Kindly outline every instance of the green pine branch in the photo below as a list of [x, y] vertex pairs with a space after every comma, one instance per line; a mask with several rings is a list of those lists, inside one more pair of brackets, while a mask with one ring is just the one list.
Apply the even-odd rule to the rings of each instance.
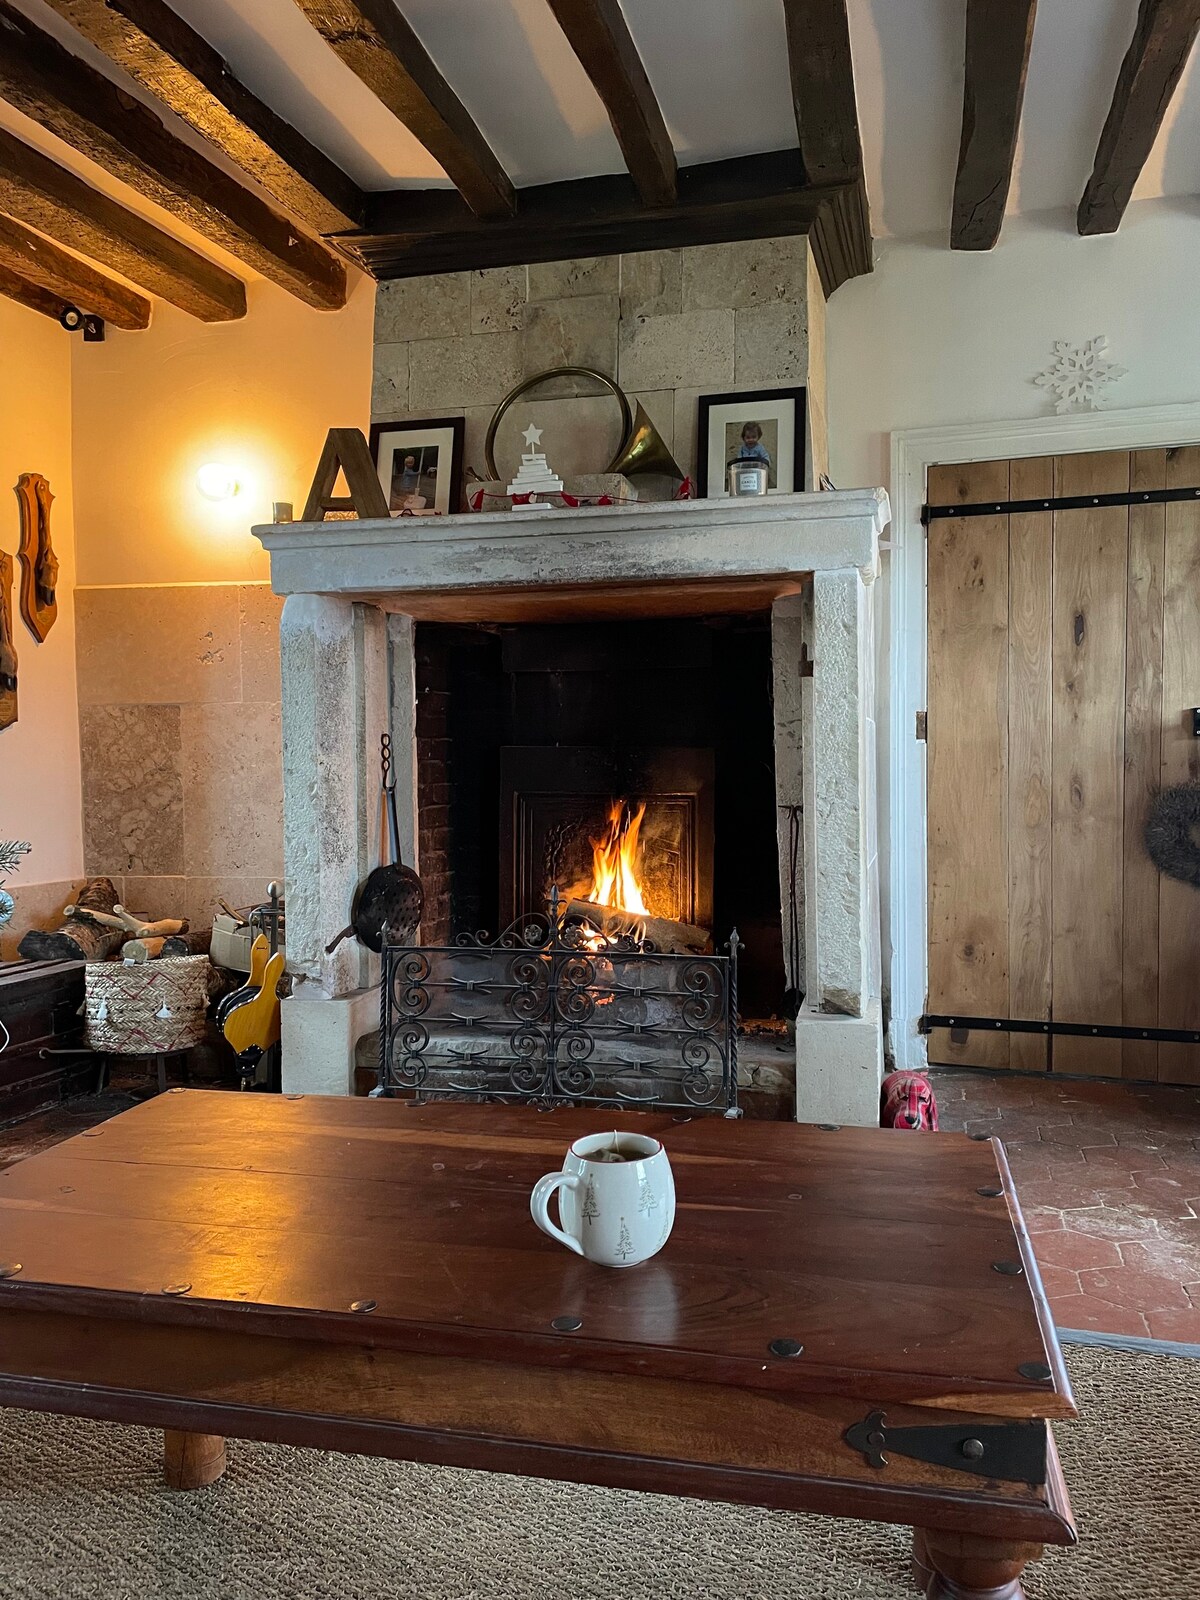
[[0, 841], [0, 879], [18, 871], [21, 865], [22, 859], [33, 848], [29, 842], [13, 841]]

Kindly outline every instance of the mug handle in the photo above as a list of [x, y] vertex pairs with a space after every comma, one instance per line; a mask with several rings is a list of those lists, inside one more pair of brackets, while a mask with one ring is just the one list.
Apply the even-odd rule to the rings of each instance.
[[579, 1241], [550, 1220], [548, 1209], [550, 1198], [560, 1188], [577, 1188], [581, 1179], [576, 1175], [561, 1171], [545, 1175], [537, 1181], [531, 1193], [530, 1208], [533, 1219], [542, 1231], [582, 1257], [584, 1253]]

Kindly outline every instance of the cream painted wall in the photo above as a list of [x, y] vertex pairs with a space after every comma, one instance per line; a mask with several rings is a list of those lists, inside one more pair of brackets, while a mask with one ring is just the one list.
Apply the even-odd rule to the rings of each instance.
[[0, 547], [15, 556], [19, 543], [18, 507], [12, 491], [20, 472], [42, 472], [56, 495], [50, 523], [60, 564], [57, 620], [44, 643], [38, 644], [19, 615], [20, 564], [15, 564], [12, 604], [18, 663], [19, 720], [0, 734], [0, 837], [30, 840], [33, 849], [19, 873], [8, 882], [12, 892], [78, 876], [82, 869], [80, 770], [76, 692], [74, 594], [76, 556], [72, 517], [70, 366], [72, 339], [52, 320], [0, 298]]
[[875, 273], [844, 285], [830, 300], [827, 316], [831, 475], [840, 488], [888, 483], [890, 431], [936, 424], [1035, 417], [1054, 411], [1049, 396], [1029, 380], [1050, 361], [1055, 339], [1077, 344], [1102, 333], [1108, 337], [1110, 358], [1129, 370], [1109, 391], [1109, 405], [1120, 409], [1200, 398], [1200, 317], [1196, 290], [1200, 219], [1194, 202], [1148, 201], [1131, 206], [1116, 235], [1080, 239], [1069, 215], [1008, 219], [999, 246], [992, 252], [951, 252], [943, 240], [877, 243]]
[[[91, 586], [266, 581], [268, 558], [248, 531], [253, 523], [270, 520], [272, 500], [293, 501], [298, 516], [329, 426], [367, 426], [369, 420], [374, 309], [374, 283], [353, 272], [349, 304], [339, 313], [315, 311], [262, 280], [248, 286], [249, 314], [239, 322], [205, 325], [158, 301], [149, 330], [137, 333], [111, 332], [103, 344], [73, 346], [74, 463], [79, 583]], [[242, 487], [233, 499], [219, 504], [204, 499], [195, 487], [196, 469], [211, 460], [232, 466]]]

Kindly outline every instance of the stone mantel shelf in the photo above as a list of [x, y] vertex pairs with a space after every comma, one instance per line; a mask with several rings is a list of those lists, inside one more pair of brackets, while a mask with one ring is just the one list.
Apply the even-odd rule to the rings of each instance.
[[450, 614], [436, 605], [436, 597], [465, 593], [513, 594], [525, 590], [726, 585], [745, 593], [756, 586], [786, 593], [787, 581], [812, 572], [858, 569], [869, 582], [876, 566], [879, 535], [891, 520], [888, 499], [882, 488], [740, 499], [639, 503], [622, 506], [415, 518], [371, 519], [261, 525], [252, 529], [271, 556], [271, 582], [275, 593], [340, 595], [373, 600], [389, 609], [434, 616]]

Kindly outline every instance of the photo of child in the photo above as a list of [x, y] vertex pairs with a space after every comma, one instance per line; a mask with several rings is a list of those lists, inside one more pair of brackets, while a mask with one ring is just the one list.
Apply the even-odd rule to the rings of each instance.
[[397, 449], [393, 450], [389, 502], [389, 508], [394, 512], [400, 510], [409, 496], [422, 495], [427, 505], [432, 505], [436, 499], [439, 445], [428, 445], [409, 449]]
[[727, 465], [739, 460], [755, 460], [765, 462], [768, 467], [768, 490], [777, 486], [776, 468], [778, 421], [773, 419], [763, 423], [752, 420], [741, 422], [727, 422], [725, 428]]

